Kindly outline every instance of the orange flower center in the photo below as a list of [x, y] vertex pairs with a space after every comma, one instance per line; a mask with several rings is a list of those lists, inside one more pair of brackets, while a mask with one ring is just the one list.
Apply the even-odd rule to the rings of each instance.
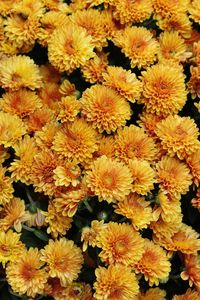
[[22, 275], [24, 279], [28, 281], [32, 279], [35, 275], [36, 271], [37, 271], [34, 267], [27, 264], [24, 264], [22, 270]]

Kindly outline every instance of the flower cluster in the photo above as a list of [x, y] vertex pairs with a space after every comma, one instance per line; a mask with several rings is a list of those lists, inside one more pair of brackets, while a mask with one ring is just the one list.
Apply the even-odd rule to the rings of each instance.
[[[200, 5], [198, 0], [115, 0], [75, 0], [70, 1], [54, 0], [0, 0], [0, 176], [0, 257], [2, 282], [7, 282], [9, 287], [3, 285], [3, 291], [27, 299], [41, 299], [49, 296], [56, 300], [141, 300], [188, 299], [195, 300], [200, 298], [200, 266], [198, 254], [200, 243], [196, 223], [184, 213], [188, 209], [198, 214], [200, 210], [200, 147], [198, 123], [200, 110]], [[177, 275], [186, 288], [181, 290], [168, 291], [168, 286]]]

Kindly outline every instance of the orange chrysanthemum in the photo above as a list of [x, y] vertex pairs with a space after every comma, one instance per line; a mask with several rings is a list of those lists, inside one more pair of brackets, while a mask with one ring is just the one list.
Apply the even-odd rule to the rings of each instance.
[[14, 262], [21, 254], [22, 256], [23, 251], [25, 248], [24, 244], [19, 240], [21, 235], [14, 232], [11, 230], [10, 230], [5, 233], [4, 231], [0, 231], [0, 261], [3, 267], [5, 268], [6, 263], [10, 261]]
[[170, 270], [170, 263], [167, 257], [166, 253], [160, 246], [155, 244], [151, 241], [145, 239], [145, 249], [143, 253], [142, 257], [135, 265], [135, 271], [138, 273], [143, 273], [146, 281], [149, 281], [149, 285], [151, 286], [155, 284], [155, 285], [159, 285], [159, 281], [165, 280], [168, 278]]
[[164, 290], [159, 289], [161, 288], [151, 288], [149, 289], [144, 293], [141, 292], [138, 296], [138, 300], [152, 300], [154, 299], [159, 300], [165, 300], [166, 298], [166, 291]]
[[194, 99], [198, 97], [200, 98], [200, 68], [198, 65], [197, 67], [191, 66], [190, 68], [190, 72], [191, 74], [190, 79], [188, 83], [188, 89], [193, 99]]
[[179, 112], [183, 107], [186, 101], [186, 97], [187, 93], [185, 89], [184, 76], [181, 69], [172, 66], [160, 64], [156, 64], [142, 73], [142, 79], [144, 84], [143, 95], [141, 96], [140, 103], [144, 104], [146, 111], [152, 113], [156, 113], [157, 115], [166, 116], [170, 114], [175, 114]]
[[34, 2], [31, 0], [23, 0], [19, 2], [17, 0], [15, 4], [12, 11], [13, 11], [17, 13], [23, 13], [26, 15], [31, 15], [35, 17], [40, 18], [43, 14], [45, 11], [44, 5], [43, 1], [39, 0], [34, 1]]
[[144, 251], [144, 241], [141, 237], [138, 232], [133, 229], [131, 225], [124, 223], [120, 224], [113, 222], [109, 222], [107, 226], [102, 230], [100, 232], [97, 236], [97, 243], [98, 247], [102, 249], [99, 255], [102, 260], [106, 265], [110, 264], [110, 265], [119, 263], [124, 265], [129, 266], [134, 264], [140, 260]]
[[95, 54], [94, 58], [92, 58], [84, 64], [85, 65], [81, 67], [81, 70], [83, 74], [85, 81], [87, 81], [91, 83], [101, 83], [103, 80], [103, 76], [102, 74], [107, 71], [108, 61], [107, 54], [103, 52], [102, 52]]
[[76, 86], [69, 81], [70, 80], [64, 79], [60, 86], [59, 92], [60, 90], [60, 93], [64, 96], [62, 97], [73, 96], [78, 98], [80, 95], [80, 93], [77, 89], [76, 91]]
[[192, 288], [193, 284], [200, 293], [200, 260], [198, 255], [183, 255], [184, 267], [185, 265], [184, 271], [182, 271], [180, 275], [183, 280], [188, 280], [189, 282], [190, 288], [191, 286]]
[[121, 67], [108, 66], [106, 71], [107, 72], [103, 73], [104, 85], [105, 85], [117, 91], [120, 95], [128, 100], [133, 103], [140, 98], [140, 97], [142, 90], [142, 84], [136, 77], [134, 73], [131, 73], [131, 70], [127, 71]]
[[0, 14], [4, 16], [9, 15], [13, 8], [13, 5], [17, 5], [15, 4], [21, 1], [19, 0], [2, 0], [4, 1], [0, 1]]
[[131, 193], [131, 194], [127, 196], [127, 198], [123, 201], [118, 202], [115, 206], [115, 212], [122, 215], [131, 220], [132, 226], [137, 230], [139, 230], [145, 228], [149, 225], [153, 218], [152, 211], [152, 209], [150, 205], [150, 202], [146, 201], [143, 197], [140, 196], [135, 193]]
[[161, 141], [161, 144], [164, 150], [166, 150], [171, 157], [177, 155], [179, 159], [183, 160], [187, 158], [187, 157], [195, 152], [199, 149], [200, 151], [200, 143], [198, 139], [199, 132], [197, 126], [194, 121], [194, 120], [189, 117], [181, 117], [177, 115], [173, 116], [170, 115], [165, 119], [161, 121], [157, 124], [155, 132]]
[[47, 82], [49, 83], [45, 83], [43, 87], [38, 90], [38, 95], [40, 98], [44, 106], [45, 108], [45, 106], [52, 110], [55, 113], [59, 112], [59, 104], [62, 96], [59, 90], [60, 87], [59, 84], [58, 84], [54, 82]]
[[134, 125], [130, 125], [129, 127], [125, 127], [121, 130], [118, 130], [118, 131], [115, 137], [115, 151], [116, 157], [126, 163], [128, 163], [129, 159], [135, 159], [151, 161], [155, 160], [155, 159], [157, 152], [153, 139], [146, 134], [143, 129], [138, 127]]
[[58, 186], [67, 186], [71, 185], [74, 187], [76, 187], [80, 182], [81, 170], [79, 166], [77, 165], [76, 161], [68, 161], [70, 162], [66, 162], [62, 165], [57, 166], [55, 170], [53, 171], [54, 173], [55, 184]]
[[7, 171], [6, 169], [2, 167], [2, 164], [0, 167], [0, 205], [3, 205], [7, 203], [12, 199], [14, 190], [12, 185], [12, 181], [9, 176], [5, 176], [6, 171]]
[[39, 66], [35, 65], [33, 60], [27, 56], [18, 55], [18, 56], [15, 55], [10, 57], [5, 58], [0, 61], [0, 82], [3, 88], [9, 88], [12, 90], [17, 90], [23, 87], [25, 87], [30, 88], [32, 91], [36, 88], [40, 88], [42, 84], [42, 78], [39, 71]]
[[179, 198], [181, 194], [186, 194], [192, 182], [192, 177], [186, 164], [182, 162], [178, 159], [165, 156], [157, 163], [156, 167], [157, 173], [157, 179], [159, 183], [160, 187], [164, 192], [169, 193], [172, 197]]
[[192, 199], [192, 201], [191, 202], [193, 207], [197, 208], [200, 213], [200, 186], [197, 190], [196, 197]]
[[83, 162], [92, 158], [92, 153], [97, 150], [98, 146], [97, 145], [97, 132], [87, 123], [82, 119], [77, 119], [72, 123], [66, 123], [62, 125], [60, 129], [55, 136], [53, 144], [53, 150], [59, 155], [68, 159], [75, 159], [79, 162]]
[[47, 232], [51, 234], [53, 238], [57, 238], [59, 234], [60, 235], [65, 235], [68, 230], [70, 229], [71, 225], [72, 219], [68, 217], [62, 215], [62, 212], [61, 212], [57, 210], [54, 202], [52, 201], [51, 201], [48, 206], [48, 212], [44, 214], [46, 215], [45, 220], [46, 221], [48, 225]]
[[115, 18], [120, 21], [121, 24], [130, 23], [135, 23], [142, 22], [150, 17], [153, 11], [152, 4], [151, 0], [137, 0], [133, 2], [128, 0], [119, 0], [113, 2], [114, 6], [114, 10], [113, 12], [114, 18]]
[[131, 172], [133, 180], [132, 187], [132, 192], [136, 192], [138, 194], [145, 195], [151, 191], [154, 187], [154, 183], [156, 183], [155, 176], [155, 172], [151, 167], [148, 161], [136, 159], [129, 160], [128, 165], [128, 166]]
[[154, 210], [153, 216], [155, 221], [151, 222], [150, 227], [153, 231], [153, 240], [157, 242], [155, 243], [160, 243], [161, 247], [162, 245], [162, 243], [158, 241], [162, 240], [163, 235], [164, 236], [167, 236], [170, 240], [170, 238], [173, 234], [177, 232], [181, 224], [181, 221], [179, 217], [174, 223], [174, 219], [172, 222], [164, 222], [162, 218], [160, 217], [159, 219], [159, 214], [155, 211]]
[[25, 294], [30, 297], [34, 297], [38, 294], [42, 294], [47, 278], [48, 274], [46, 272], [42, 267], [44, 263], [40, 260], [41, 256], [37, 248], [31, 248], [28, 250], [24, 250], [22, 255], [16, 258], [14, 262], [10, 262], [7, 267], [6, 270], [7, 279], [13, 291], [17, 293], [21, 296]]
[[104, 155], [113, 159], [115, 158], [115, 141], [113, 137], [114, 136], [102, 136], [99, 142], [98, 149], [93, 155], [94, 158], [97, 158]]
[[99, 85], [95, 85], [86, 90], [83, 94], [81, 99], [82, 109], [82, 114], [86, 119], [87, 121], [92, 123], [93, 127], [97, 128], [101, 132], [105, 131], [109, 133], [124, 125], [125, 125], [126, 121], [130, 119], [131, 115], [131, 110], [129, 105], [127, 101], [122, 97], [117, 94], [117, 92], [105, 86]]
[[15, 115], [19, 116], [20, 118], [24, 118], [35, 111], [35, 110], [40, 108], [42, 107], [42, 103], [36, 93], [25, 89], [21, 89], [19, 90], [14, 92], [10, 91], [2, 95], [1, 105], [1, 109], [5, 112]]
[[147, 132], [149, 136], [153, 136], [151, 137], [155, 138], [157, 137], [155, 131], [157, 123], [161, 121], [164, 118], [161, 116], [159, 116], [155, 114], [149, 113], [145, 111], [144, 110], [142, 114], [140, 114], [140, 119], [136, 122], [140, 125], [139, 126], [143, 128], [145, 132]]
[[57, 122], [51, 121], [49, 122], [41, 128], [41, 130], [36, 131], [34, 136], [35, 140], [36, 143], [38, 147], [42, 149], [42, 148], [46, 148], [50, 149], [51, 148], [53, 144], [54, 138], [59, 129], [59, 125]]
[[26, 127], [22, 120], [18, 117], [18, 116], [7, 113], [1, 111], [0, 114], [0, 144], [4, 145], [6, 147], [14, 146], [17, 142], [17, 141], [21, 140], [22, 136], [26, 133]]
[[101, 267], [95, 270], [96, 280], [94, 284], [95, 293], [94, 296], [96, 300], [107, 299], [112, 300], [121, 299], [125, 300], [136, 299], [136, 295], [139, 293], [139, 289], [138, 283], [135, 274], [127, 267], [120, 265], [109, 265], [108, 269]]
[[75, 96], [65, 96], [67, 97], [62, 97], [60, 102], [59, 105], [59, 113], [57, 119], [61, 121], [61, 123], [68, 122], [68, 121], [72, 122], [75, 121], [75, 120], [77, 116], [80, 112], [81, 106], [80, 102], [77, 100]]
[[28, 217], [28, 215], [26, 211], [25, 210], [25, 205], [24, 201], [19, 198], [12, 198], [9, 203], [5, 204], [3, 208], [0, 211], [0, 217], [1, 215], [0, 222], [0, 230], [2, 230], [6, 231], [10, 228], [14, 227], [15, 230], [19, 232], [21, 231], [22, 225], [23, 222], [27, 221]]
[[174, 300], [199, 300], [200, 294], [196, 291], [195, 290], [187, 289], [186, 293], [181, 295], [176, 295], [171, 299]]
[[156, 61], [156, 57], [158, 53], [159, 49], [159, 43], [153, 38], [153, 34], [148, 30], [144, 27], [138, 27], [135, 26], [131, 27], [127, 27], [123, 30], [116, 34], [113, 40], [116, 46], [120, 47], [122, 52], [130, 59], [131, 67], [133, 68], [137, 66], [139, 68], [146, 68]]
[[91, 170], [88, 170], [86, 174], [86, 182], [88, 186], [94, 194], [98, 196], [100, 201], [105, 200], [109, 203], [112, 202], [121, 201], [130, 193], [132, 180], [130, 171], [129, 171], [128, 167], [123, 164], [105, 156], [101, 156], [93, 162], [91, 166]]
[[49, 244], [45, 248], [41, 250], [42, 255], [41, 260], [48, 264], [47, 265], [49, 270], [49, 275], [54, 278], [55, 277], [59, 278], [62, 286], [66, 286], [78, 277], [79, 272], [80, 272], [83, 261], [83, 259], [80, 248], [77, 247], [72, 240], [68, 240], [65, 238], [61, 238], [58, 240], [49, 240]]
[[164, 18], [170, 15], [174, 12], [182, 13], [187, 11], [188, 1], [189, 0], [177, 0], [179, 1], [170, 0], [164, 1], [166, 0], [153, 0], [152, 2], [155, 13], [155, 14], [160, 16]]
[[91, 59], [95, 55], [93, 51], [94, 46], [92, 44], [92, 37], [87, 34], [86, 30], [80, 27], [70, 24], [69, 25], [62, 28], [63, 29], [59, 28], [54, 31], [49, 42], [48, 47], [48, 55], [50, 63], [57, 69], [62, 72], [67, 71], [65, 72], [71, 73], [75, 69], [85, 64], [87, 60]]
[[60, 73], [49, 63], [44, 64], [46, 65], [41, 65], [39, 66], [41, 77], [42, 75], [43, 82], [53, 82], [58, 83], [60, 81], [61, 77]]
[[192, 0], [190, 5], [189, 8], [190, 17], [197, 23], [200, 24], [200, 4], [198, 0]]
[[68, 13], [67, 14], [72, 12], [68, 4], [63, 2], [63, 0], [43, 0], [44, 3], [47, 8], [51, 11], [60, 11], [64, 13]]
[[42, 127], [51, 122], [55, 120], [55, 116], [52, 111], [53, 110], [48, 109], [47, 107], [43, 107], [43, 108], [35, 110], [32, 114], [30, 114], [26, 121], [26, 125], [27, 123], [29, 133], [32, 133], [42, 129]]

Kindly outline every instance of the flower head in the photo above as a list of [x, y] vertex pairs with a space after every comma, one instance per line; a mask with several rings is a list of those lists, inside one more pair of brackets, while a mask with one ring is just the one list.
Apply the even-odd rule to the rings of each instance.
[[165, 300], [166, 295], [166, 291], [165, 290], [161, 290], [161, 289], [157, 287], [158, 288], [149, 288], [145, 293], [141, 292], [138, 296], [138, 300], [154, 300], [152, 299], [161, 300]]
[[174, 300], [199, 300], [199, 292], [191, 289], [189, 289], [191, 288], [187, 289], [186, 293], [181, 295], [176, 295], [171, 299]]
[[184, 266], [185, 266], [184, 270], [182, 271], [180, 275], [183, 280], [188, 280], [191, 287], [194, 285], [199, 292], [200, 292], [200, 260], [198, 255], [191, 255], [193, 254], [188, 255], [184, 254], [186, 255], [183, 255]]
[[77, 116], [80, 112], [81, 106], [80, 102], [73, 96], [65, 96], [67, 97], [62, 97], [60, 102], [59, 105], [59, 113], [57, 118], [63, 123], [66, 122], [70, 121], [71, 122], [75, 121], [75, 120]]
[[2, 167], [2, 164], [0, 167], [0, 205], [8, 203], [8, 202], [12, 199], [14, 190], [12, 185], [12, 181], [9, 176], [5, 176], [6, 169]]

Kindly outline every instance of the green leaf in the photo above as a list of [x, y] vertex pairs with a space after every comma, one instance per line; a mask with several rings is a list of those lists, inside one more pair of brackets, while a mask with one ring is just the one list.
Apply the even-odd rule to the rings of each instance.
[[35, 229], [33, 232], [35, 236], [42, 240], [46, 242], [48, 242], [49, 238], [47, 234], [41, 230]]

